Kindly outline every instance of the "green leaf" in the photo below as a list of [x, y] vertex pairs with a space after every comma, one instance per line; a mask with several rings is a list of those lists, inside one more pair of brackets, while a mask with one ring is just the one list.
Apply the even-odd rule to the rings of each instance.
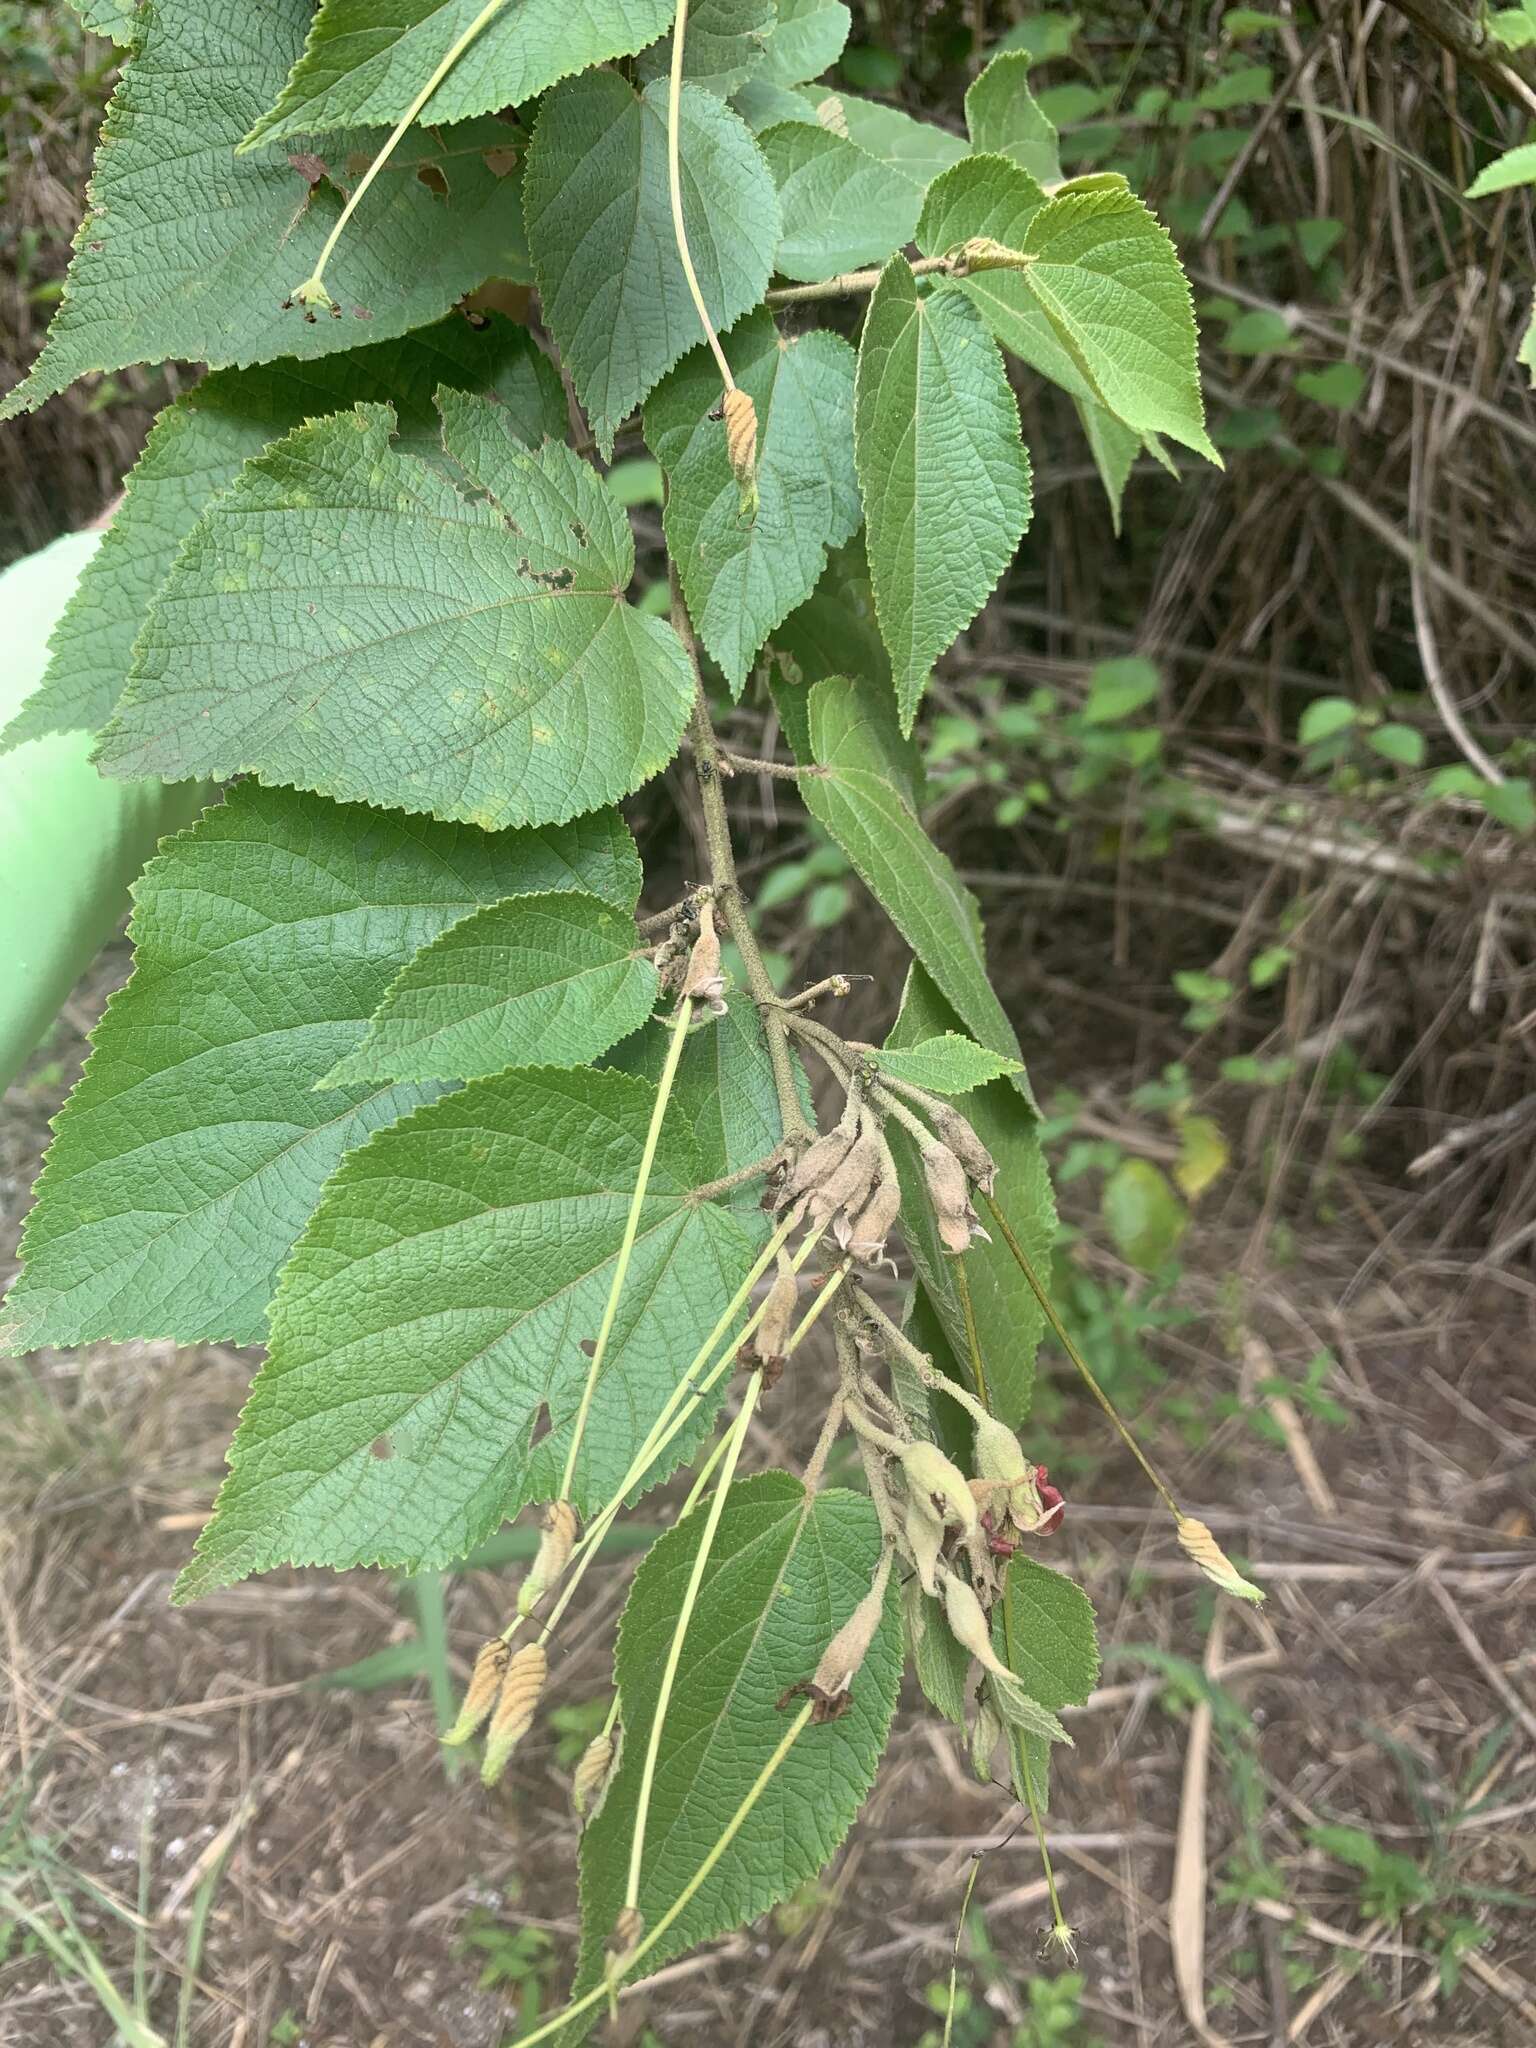
[[1486, 783], [1481, 793], [1482, 802], [1489, 815], [1515, 833], [1526, 833], [1536, 830], [1536, 793], [1525, 779], [1508, 779], [1500, 783]]
[[[867, 1497], [837, 1488], [812, 1496], [787, 1472], [766, 1472], [737, 1482], [724, 1509], [687, 1635], [655, 1772], [638, 1906], [653, 1928], [684, 1889], [778, 1747], [791, 1716], [777, 1704], [787, 1688], [810, 1678], [833, 1634], [869, 1589], [881, 1548], [877, 1519]], [[703, 1885], [644, 1961], [647, 1972], [710, 1937], [754, 1919], [821, 1869], [846, 1834], [871, 1785], [889, 1734], [902, 1664], [902, 1631], [895, 1585], [842, 1717], [804, 1729]], [[615, 1666], [626, 1733], [619, 1768], [581, 1843], [582, 1944], [575, 1989], [579, 1994], [602, 1978], [603, 1948], [621, 1906], [640, 1777], [661, 1674], [705, 1518], [698, 1513], [660, 1537], [637, 1572], [620, 1627]]]
[[69, 0], [84, 27], [94, 33], [108, 38], [120, 45], [131, 44], [138, 11], [133, 0]]
[[1159, 1167], [1146, 1160], [1134, 1158], [1123, 1161], [1106, 1180], [1101, 1197], [1103, 1218], [1119, 1255], [1140, 1271], [1150, 1274], [1161, 1268], [1176, 1250], [1188, 1226], [1188, 1213]]
[[367, 401], [394, 403], [402, 451], [437, 456], [440, 446], [433, 394], [439, 386], [493, 392], [512, 431], [530, 443], [566, 432], [565, 402], [558, 375], [523, 327], [494, 315], [481, 330], [456, 317], [410, 336], [311, 364], [287, 361], [242, 371], [215, 371], [161, 414], [127, 482], [125, 497], [51, 639], [51, 660], [42, 684], [0, 738], [0, 751], [45, 732], [98, 728], [109, 718], [129, 676], [134, 640], [182, 542], [216, 495], [232, 483], [246, 460], [303, 422]]
[[718, 418], [720, 375], [707, 348], [694, 350], [662, 384], [645, 407], [645, 436], [668, 475], [665, 532], [696, 630], [738, 694], [765, 638], [811, 595], [826, 563], [827, 550], [846, 541], [859, 525], [861, 511], [853, 460], [854, 353], [842, 338], [821, 330], [784, 338], [770, 315], [761, 311], [736, 327], [728, 344], [735, 377], [755, 402], [758, 427], [758, 503], [755, 518], [742, 519], [739, 489], [727, 458], [724, 427]]
[[[529, 242], [544, 314], [606, 459], [619, 425], [700, 336], [699, 321], [677, 253], [667, 189], [667, 83], [657, 80], [639, 98], [615, 72], [596, 71], [567, 82], [546, 98], [533, 134], [524, 192]], [[779, 205], [771, 174], [740, 118], [711, 95], [692, 85], [683, 88], [680, 123], [684, 218], [691, 254], [711, 319], [722, 332], [763, 298], [779, 237]]]
[[761, 76], [765, 82], [787, 88], [816, 78], [838, 60], [846, 43], [851, 23], [850, 9], [839, 0], [778, 0], [778, 22], [769, 44]]
[[1029, 458], [1019, 437], [1018, 408], [997, 350], [969, 299], [949, 286], [922, 298], [909, 263], [893, 256], [872, 296], [861, 340], [855, 402], [855, 452], [865, 509], [868, 554], [881, 633], [889, 652], [903, 731], [910, 731], [934, 663], [981, 609], [1008, 564], [1029, 521], [1032, 501]]
[[1341, 361], [1315, 371], [1304, 371], [1297, 374], [1293, 382], [1298, 393], [1331, 410], [1347, 412], [1357, 403], [1366, 385], [1365, 373], [1357, 364]]
[[1536, 389], [1536, 295], [1533, 295], [1532, 310], [1517, 350], [1516, 361], [1528, 371], [1531, 385]]
[[[723, 98], [738, 89], [763, 65], [778, 17], [775, 0], [700, 0], [689, 9], [684, 52], [684, 78]], [[672, 52], [672, 36], [668, 34], [637, 57], [635, 71], [642, 82], [669, 75]], [[665, 10], [673, 13], [675, 0]]]
[[[964, 1256], [985, 1376], [985, 1394], [994, 1412], [1013, 1429], [1020, 1426], [1030, 1410], [1035, 1353], [1044, 1328], [1044, 1315], [999, 1232], [991, 1243], [978, 1239]], [[968, 1095], [963, 1111], [999, 1168], [994, 1196], [1044, 1284], [1048, 1285], [1057, 1218], [1036, 1115], [1014, 1081], [999, 1079]], [[892, 1123], [887, 1127], [904, 1184], [903, 1228], [917, 1273], [952, 1352], [962, 1383], [973, 1384], [967, 1333], [954, 1278], [954, 1261], [942, 1253], [913, 1145]], [[955, 1014], [922, 966], [914, 966], [908, 977], [900, 1012], [880, 1060], [891, 1058], [891, 1049], [923, 1044], [955, 1025]]]
[[966, 1728], [970, 1703], [968, 1683], [972, 1660], [950, 1631], [941, 1601], [922, 1592], [914, 1577], [907, 1592], [908, 1632], [915, 1675], [926, 1698], [944, 1718], [960, 1729]]
[[[1097, 1683], [1100, 1665], [1094, 1610], [1084, 1591], [1069, 1578], [1027, 1557], [1017, 1556], [1007, 1566], [1002, 1597], [993, 1610], [993, 1647], [1019, 1679], [1027, 1695], [1049, 1711], [1086, 1703]], [[1040, 1736], [1026, 1735], [1021, 1741], [1034, 1781], [1043, 1794], [1049, 1766], [1049, 1742]]]
[[842, 92], [831, 93], [823, 85], [799, 87], [802, 103], [812, 106], [812, 117], [839, 133], [912, 184], [921, 195], [939, 174], [966, 156], [966, 143], [945, 129], [917, 120], [894, 107]]
[[[303, 427], [250, 463], [189, 535], [141, 633], [132, 682], [99, 751], [109, 773], [174, 777], [253, 770], [265, 780], [495, 827], [563, 821], [629, 793], [671, 759], [692, 702], [693, 672], [672, 627], [624, 603], [634, 552], [627, 518], [593, 471], [561, 443], [525, 450], [489, 400], [442, 393], [444, 447], [474, 498], [422, 461], [391, 450], [392, 412], [372, 405]], [[222, 648], [218, 672], [209, 673], [207, 646]]]
[[1002, 39], [1000, 48], [1024, 50], [1037, 63], [1069, 54], [1082, 25], [1083, 17], [1076, 14], [1043, 12], [1033, 14], [1009, 30]]
[[[912, 801], [910, 761], [892, 724], [889, 708], [875, 685], [836, 678], [816, 683], [809, 696], [809, 736], [814, 761], [823, 773], [803, 778], [802, 793], [808, 809], [839, 846], [956, 1012], [959, 1026], [990, 1050], [1012, 1060], [1018, 1056], [1018, 1041], [987, 976], [978, 909], [949, 862], [925, 833]], [[1013, 1086], [1028, 1095], [1022, 1076]]]
[[423, 944], [509, 887], [585, 886], [627, 910], [639, 888], [639, 865], [623, 822], [611, 811], [556, 830], [489, 835], [244, 784], [188, 831], [166, 841], [134, 892], [135, 973], [106, 1008], [85, 1073], [61, 1114], [23, 1242], [24, 1269], [10, 1296], [16, 1347], [138, 1337], [259, 1340], [273, 1280], [329, 1174], [349, 1147], [438, 1091], [413, 1087], [316, 1092], [316, 1084], [359, 1040], [392, 979]]
[[[244, 146], [336, 127], [391, 126], [403, 117], [443, 57], [483, 10], [484, 0], [395, 0], [382, 10], [376, 0], [322, 0], [303, 51], [274, 106], [253, 125]], [[488, 113], [533, 99], [559, 80], [610, 59], [635, 53], [666, 30], [675, 11], [675, 0], [512, 0], [500, 8], [457, 59], [418, 118], [435, 124]]]
[[1144, 657], [1128, 656], [1102, 661], [1090, 672], [1087, 698], [1081, 714], [1088, 725], [1096, 726], [1114, 723], [1155, 700], [1161, 686], [1161, 677], [1156, 665]]
[[1189, 288], [1171, 240], [1144, 204], [1116, 178], [1088, 179], [1048, 200], [1031, 216], [1020, 248], [1034, 259], [1023, 276], [1063, 345], [1102, 403], [1127, 425], [1141, 432], [1164, 434], [1219, 464], [1221, 460], [1206, 434], [1197, 367], [1196, 333]]
[[[805, 685], [848, 671], [889, 687], [889, 661], [879, 633], [862, 535], [831, 553], [826, 570], [811, 596], [772, 635], [773, 648], [791, 657]], [[797, 685], [776, 690], [774, 698], [796, 755], [809, 762], [810, 755], [804, 708], [807, 691]], [[789, 699], [797, 699], [802, 707], [799, 719], [785, 708]], [[914, 756], [908, 767], [913, 776], [919, 772]]]
[[1062, 177], [1057, 130], [1036, 104], [1027, 84], [1032, 59], [1025, 51], [1006, 51], [994, 57], [965, 93], [965, 111], [973, 152], [1000, 155], [1013, 161], [1042, 185], [1059, 183]]
[[[362, 203], [340, 246], [332, 274], [341, 317], [311, 320], [281, 304], [314, 264], [349, 192], [380, 139], [374, 134], [321, 135], [296, 162], [279, 147], [236, 159], [233, 147], [280, 87], [310, 19], [310, 0], [266, 0], [250, 25], [241, 9], [176, 0], [145, 0], [137, 44], [109, 106], [62, 303], [32, 373], [0, 405], [0, 418], [28, 409], [87, 373], [176, 357], [227, 367], [289, 356], [311, 359], [407, 332], [441, 317], [468, 290], [516, 261], [522, 225], [507, 128], [491, 120], [408, 135]], [[316, 161], [330, 167], [313, 184]]]
[[1314, 700], [1303, 709], [1298, 726], [1298, 742], [1304, 746], [1311, 746], [1353, 726], [1358, 718], [1358, 706], [1349, 699], [1338, 697], [1325, 697]]
[[1411, 769], [1422, 768], [1426, 755], [1426, 743], [1424, 735], [1417, 729], [1403, 724], [1389, 722], [1367, 734], [1367, 744], [1384, 758]]
[[1506, 151], [1483, 167], [1465, 193], [1468, 198], [1479, 198], [1522, 185], [1536, 184], [1536, 142], [1527, 142]]
[[360, 1081], [478, 1078], [515, 1065], [579, 1066], [590, 1062], [645, 1021], [660, 994], [656, 970], [640, 953], [633, 919], [584, 894], [519, 895], [475, 911], [421, 950], [391, 985], [362, 1042], [333, 1068], [320, 1085], [328, 1088]]
[[881, 1052], [877, 1063], [881, 1072], [930, 1092], [948, 1096], [963, 1095], [1005, 1075], [1023, 1071], [1021, 1063], [992, 1053], [962, 1034], [948, 1030], [903, 1049], [888, 1048]]
[[[230, 1447], [230, 1471], [176, 1594], [185, 1600], [281, 1563], [440, 1565], [462, 1555], [530, 1501], [554, 1499], [589, 1363], [582, 1344], [598, 1331], [656, 1093], [627, 1074], [515, 1069], [437, 1100], [352, 1151], [331, 1179], [277, 1285], [269, 1351]], [[701, 1179], [692, 1135], [671, 1118], [662, 1130], [622, 1302], [596, 1388], [569, 1498], [584, 1516], [611, 1496], [677, 1377], [749, 1270], [757, 1243], [740, 1218], [689, 1196]], [[696, 1415], [652, 1473], [651, 1483], [697, 1446], [703, 1423]], [[542, 1408], [551, 1426], [530, 1444]]]
[[913, 237], [921, 202], [916, 187], [850, 141], [824, 127], [794, 122], [767, 128], [758, 141], [779, 189], [784, 231], [775, 258], [775, 268], [786, 277], [813, 282], [884, 260]]
[[1092, 457], [1110, 506], [1113, 531], [1118, 536], [1122, 530], [1122, 504], [1124, 491], [1137, 459], [1148, 439], [1128, 428], [1090, 397], [1080, 397], [1075, 400], [1080, 422]]

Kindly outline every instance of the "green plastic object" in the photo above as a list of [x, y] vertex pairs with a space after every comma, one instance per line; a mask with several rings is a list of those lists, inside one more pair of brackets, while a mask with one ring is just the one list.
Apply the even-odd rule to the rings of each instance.
[[[9, 1085], [47, 1030], [72, 987], [128, 910], [129, 889], [162, 835], [186, 824], [213, 793], [211, 784], [108, 780], [90, 763], [91, 734], [80, 732], [33, 739], [0, 758], [0, 1087]], [[46, 665], [49, 636], [101, 534], [69, 534], [0, 573], [0, 618], [4, 619], [8, 658], [0, 669], [0, 729], [37, 685]]]

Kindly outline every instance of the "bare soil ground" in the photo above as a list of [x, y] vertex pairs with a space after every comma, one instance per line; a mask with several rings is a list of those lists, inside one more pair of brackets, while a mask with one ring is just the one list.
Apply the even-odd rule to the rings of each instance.
[[[910, 1698], [874, 1796], [822, 1885], [625, 2000], [618, 2038], [671, 2044], [903, 2048], [937, 2026], [928, 1988], [944, 1981], [970, 1857], [983, 1850], [956, 2043], [1406, 2042], [1510, 2048], [1536, 2040], [1536, 1927], [1530, 1913], [1467, 1889], [1536, 1902], [1536, 1682], [1529, 1308], [1518, 1289], [1478, 1295], [1457, 1272], [1388, 1268], [1335, 1313], [1361, 1252], [1334, 1230], [1249, 1294], [1243, 1338], [1222, 1317], [1247, 1229], [1229, 1210], [1188, 1258], [1186, 1297], [1210, 1313], [1164, 1343], [1181, 1395], [1212, 1407], [1331, 1346], [1347, 1430], [1271, 1407], [1275, 1443], [1235, 1415], [1195, 1450], [1165, 1421], [1158, 1446], [1190, 1499], [1271, 1588], [1262, 1616], [1228, 1608], [1217, 1626], [1127, 1464], [1106, 1456], [1074, 1493], [1058, 1560], [1089, 1585], [1111, 1647], [1099, 1693], [1071, 1722], [1077, 1748], [1057, 1766], [1050, 1836], [1085, 1980], [1075, 2031], [1047, 2035], [1030, 1985], [1044, 1912], [1038, 1855], [1004, 1791], [974, 1784], [951, 1734]], [[117, 2037], [88, 1981], [51, 1963], [8, 1908], [61, 1891], [82, 1937], [126, 1998], [136, 1985], [164, 2037], [221, 2048], [496, 2048], [539, 1998], [551, 2010], [575, 1946], [574, 1836], [555, 1728], [535, 1732], [499, 1795], [445, 1775], [423, 1681], [363, 1693], [322, 1688], [325, 1674], [411, 1635], [410, 1605], [383, 1572], [281, 1574], [177, 1612], [167, 1592], [212, 1494], [255, 1354], [142, 1346], [40, 1354], [13, 1371], [0, 1456], [0, 1800], [0, 2041], [22, 2048], [91, 2048]], [[125, 963], [117, 950], [6, 1101], [0, 1173], [12, 1236], [55, 1109], [83, 1054], [82, 1032]], [[608, 1632], [630, 1567], [611, 1563], [557, 1666], [556, 1697], [578, 1703], [605, 1688]], [[780, 1386], [750, 1451], [763, 1464], [806, 1449], [819, 1413], [814, 1361]], [[1403, 1919], [1312, 1831], [1355, 1827], [1422, 1881]], [[460, 1675], [506, 1601], [502, 1575], [466, 1572], [448, 1588], [450, 1647]], [[476, 1982], [483, 1963], [509, 1951], [482, 1929], [542, 1930], [535, 1969], [504, 1988]], [[1218, 1683], [1213, 1740], [1187, 1668]], [[1457, 1970], [1441, 1961], [1458, 1923], [1478, 1934]], [[1093, 1411], [1072, 1406], [1066, 1427], [1089, 1440]]]

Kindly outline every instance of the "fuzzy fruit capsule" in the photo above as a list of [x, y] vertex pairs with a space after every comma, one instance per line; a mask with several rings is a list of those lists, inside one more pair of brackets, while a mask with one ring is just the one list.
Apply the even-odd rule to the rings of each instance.
[[974, 1532], [978, 1524], [977, 1504], [966, 1479], [936, 1445], [922, 1438], [903, 1446], [900, 1463], [911, 1495], [937, 1499], [945, 1521], [957, 1523], [967, 1536]]
[[595, 1815], [607, 1788], [616, 1757], [617, 1745], [612, 1732], [602, 1732], [593, 1738], [583, 1753], [573, 1774], [571, 1794], [573, 1808], [578, 1818], [584, 1821]]
[[546, 1508], [539, 1550], [533, 1565], [519, 1590], [517, 1609], [519, 1615], [526, 1616], [562, 1576], [574, 1545], [577, 1531], [577, 1519], [574, 1507], [567, 1501], [557, 1501]]
[[442, 1739], [448, 1745], [462, 1745], [477, 1731], [494, 1705], [511, 1657], [510, 1646], [498, 1636], [485, 1643], [480, 1650], [456, 1721]]
[[547, 1655], [541, 1644], [529, 1644], [515, 1654], [508, 1665], [487, 1734], [481, 1777], [487, 1786], [497, 1784], [516, 1746], [531, 1726], [547, 1677]]

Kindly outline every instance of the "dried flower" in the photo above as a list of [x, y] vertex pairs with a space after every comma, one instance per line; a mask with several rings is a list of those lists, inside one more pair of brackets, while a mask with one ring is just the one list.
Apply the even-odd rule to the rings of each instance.
[[810, 1145], [783, 1180], [775, 1196], [774, 1209], [783, 1211], [818, 1188], [841, 1163], [854, 1143], [857, 1133], [856, 1121], [844, 1119], [831, 1131], [820, 1136]]
[[594, 1737], [583, 1752], [573, 1775], [571, 1791], [572, 1805], [577, 1818], [585, 1822], [597, 1815], [611, 1780], [618, 1753], [618, 1744], [612, 1732], [603, 1732]]
[[967, 1119], [948, 1102], [936, 1102], [929, 1117], [938, 1136], [958, 1158], [967, 1175], [984, 1193], [991, 1194], [995, 1185], [996, 1164]]
[[811, 1191], [808, 1206], [812, 1222], [823, 1229], [840, 1215], [860, 1210], [870, 1197], [880, 1165], [880, 1142], [876, 1133], [866, 1126], [861, 1129], [838, 1165], [819, 1186]]
[[604, 1971], [605, 1980], [611, 1992], [617, 1987], [630, 1965], [643, 1937], [645, 1926], [644, 1918], [637, 1906], [627, 1905], [619, 1912], [606, 1948]]
[[787, 1344], [794, 1327], [799, 1295], [799, 1278], [782, 1249], [778, 1256], [776, 1276], [770, 1288], [756, 1332], [742, 1352], [743, 1358], [761, 1367], [781, 1366], [787, 1354]]
[[896, 1162], [881, 1132], [877, 1137], [879, 1161], [873, 1190], [861, 1208], [834, 1229], [840, 1245], [864, 1266], [877, 1266], [883, 1262], [895, 1264], [886, 1260], [885, 1241], [898, 1219], [901, 1205], [901, 1192]]
[[888, 1548], [883, 1551], [872, 1585], [828, 1644], [811, 1681], [812, 1691], [830, 1700], [846, 1699], [853, 1680], [862, 1664], [882, 1618], [892, 1554]]
[[511, 1656], [510, 1646], [498, 1636], [485, 1643], [478, 1654], [459, 1714], [453, 1726], [442, 1738], [446, 1745], [460, 1745], [467, 1741], [481, 1726], [494, 1704]]
[[569, 1559], [577, 1534], [577, 1515], [571, 1503], [558, 1500], [546, 1509], [539, 1549], [533, 1565], [519, 1590], [517, 1612], [524, 1617], [530, 1614], [539, 1601], [559, 1580]]
[[971, 1203], [965, 1170], [956, 1154], [942, 1141], [931, 1140], [920, 1149], [926, 1187], [944, 1249], [953, 1256], [967, 1251], [980, 1226]]
[[713, 903], [707, 898], [699, 906], [699, 933], [690, 953], [687, 968], [679, 988], [679, 996], [702, 1002], [716, 1015], [723, 1014], [725, 981], [721, 965], [721, 946], [714, 919]]
[[532, 1724], [547, 1677], [547, 1657], [543, 1646], [532, 1642], [516, 1653], [508, 1664], [487, 1736], [481, 1775], [486, 1786], [497, 1784], [516, 1746]]

